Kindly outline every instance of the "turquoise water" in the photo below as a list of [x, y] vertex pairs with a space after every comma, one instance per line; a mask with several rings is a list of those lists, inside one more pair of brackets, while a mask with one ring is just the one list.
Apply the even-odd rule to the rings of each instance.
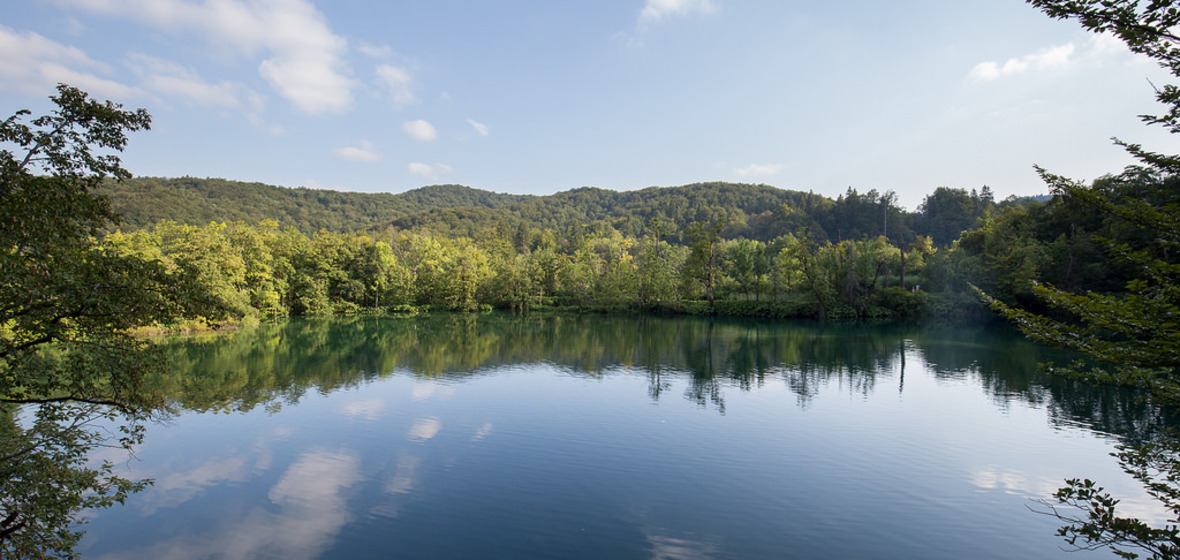
[[1054, 531], [1060, 522], [1029, 511], [1070, 477], [1092, 477], [1122, 497], [1128, 513], [1161, 516], [1108, 454], [1120, 439], [1147, 437], [1166, 421], [1127, 392], [1084, 387], [1039, 375], [1036, 363], [1069, 358], [1012, 335], [979, 329], [832, 325], [677, 318], [517, 317], [494, 315], [304, 320], [247, 329], [222, 337], [173, 341], [176, 374], [156, 380], [181, 411], [167, 423], [153, 426], [133, 461], [112, 454], [132, 476], [155, 478], [155, 485], [117, 508], [91, 513], [80, 551], [88, 558], [662, 558], [1106, 558], [1106, 553], [1068, 553]]

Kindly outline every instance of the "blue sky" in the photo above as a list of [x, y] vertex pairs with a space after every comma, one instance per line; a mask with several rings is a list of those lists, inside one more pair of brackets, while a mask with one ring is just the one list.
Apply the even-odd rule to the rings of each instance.
[[8, 0], [0, 20], [0, 112], [45, 111], [55, 83], [66, 82], [129, 107], [146, 107], [154, 117], [152, 131], [134, 135], [123, 159], [135, 175], [218, 177], [283, 185], [372, 192], [400, 192], [428, 184], [455, 183], [501, 192], [547, 194], [587, 185], [620, 190], [718, 180], [757, 183], [836, 196], [849, 188], [897, 191], [901, 204], [913, 209], [936, 187], [992, 188], [999, 198], [1045, 192], [1032, 165], [1087, 181], [1132, 163], [1109, 139], [1114, 136], [1165, 152], [1179, 151], [1172, 136], [1141, 124], [1136, 115], [1157, 111], [1150, 82], [1167, 83], [1167, 73], [1110, 38], [1086, 33], [1076, 23], [1055, 21], [1017, 0], [850, 0], [838, 3], [767, 0], [430, 1], [292, 0]]

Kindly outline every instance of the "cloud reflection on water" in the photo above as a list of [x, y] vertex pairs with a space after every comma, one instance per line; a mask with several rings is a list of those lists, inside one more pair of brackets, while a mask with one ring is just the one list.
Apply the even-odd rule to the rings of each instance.
[[490, 435], [493, 429], [493, 425], [490, 421], [479, 428], [476, 433], [472, 438], [472, 442], [482, 441]]
[[454, 394], [454, 387], [432, 381], [422, 381], [415, 383], [411, 391], [411, 397], [416, 401], [421, 401], [426, 400], [437, 394], [440, 396], [449, 396]]
[[431, 439], [437, 435], [441, 429], [441, 424], [437, 419], [431, 418], [423, 418], [418, 420], [414, 423], [406, 434], [406, 438], [411, 441], [423, 442]]
[[422, 461], [420, 457], [406, 456], [399, 458], [396, 473], [385, 488], [386, 492], [393, 494], [407, 494], [413, 490], [416, 483], [415, 474], [416, 469], [420, 466]]
[[371, 422], [379, 420], [381, 413], [386, 405], [386, 401], [379, 399], [368, 399], [356, 401], [348, 402], [341, 407], [341, 411], [347, 416], [361, 418]]
[[648, 531], [645, 535], [651, 547], [651, 560], [707, 560], [715, 557], [718, 549], [710, 542], [693, 539], [683, 535], [676, 537], [670, 536], [663, 531]]
[[317, 558], [330, 546], [334, 538], [349, 520], [346, 491], [360, 480], [359, 457], [350, 450], [311, 450], [300, 455], [268, 493], [270, 504], [277, 507], [277, 511], [264, 507], [254, 507], [237, 516], [225, 511], [215, 527], [200, 533], [188, 532], [145, 548], [100, 557], [109, 560], [127, 558], [164, 558], [174, 560], [184, 560], [204, 558], [245, 559], [268, 557], [296, 560]]
[[[1033, 502], [1041, 500], [1056, 504], [1051, 497], [1057, 490], [1065, 485], [1064, 477], [1060, 478], [1035, 475], [1009, 468], [993, 465], [975, 470], [971, 474], [971, 483], [978, 488], [988, 490], [999, 490], [1011, 495], [1027, 497], [1030, 501], [1029, 507], [1041, 512], [1046, 509]], [[1162, 525], [1170, 522], [1171, 516], [1159, 503], [1152, 500], [1144, 494], [1137, 492], [1118, 492], [1119, 501], [1118, 508], [1119, 515], [1138, 518], [1150, 524]], [[1063, 508], [1063, 513], [1069, 512]]]

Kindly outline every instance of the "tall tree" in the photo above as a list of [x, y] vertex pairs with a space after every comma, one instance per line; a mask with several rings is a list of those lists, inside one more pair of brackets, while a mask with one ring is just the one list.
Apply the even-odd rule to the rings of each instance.
[[703, 283], [710, 310], [714, 307], [714, 290], [721, 274], [721, 264], [722, 256], [719, 250], [721, 234], [726, 225], [726, 220], [722, 218], [709, 225], [704, 222], [697, 222], [690, 225], [687, 231], [687, 235], [691, 252], [685, 265], [685, 276], [697, 280]]
[[[144, 485], [115, 475], [111, 463], [91, 464], [86, 456], [96, 444], [117, 445], [128, 449], [142, 438], [142, 421], [163, 410], [163, 400], [143, 390], [145, 376], [164, 365], [147, 343], [127, 333], [132, 327], [168, 322], [182, 315], [212, 313], [178, 303], [201, 300], [193, 282], [171, 276], [156, 262], [107, 251], [93, 240], [104, 228], [118, 221], [107, 200], [93, 192], [106, 177], [129, 178], [117, 155], [127, 143], [126, 133], [149, 128], [150, 118], [145, 110], [128, 111], [113, 103], [93, 100], [76, 88], [60, 85], [52, 99], [57, 109], [26, 122], [30, 112], [23, 109], [0, 124], [0, 306], [0, 557], [72, 556], [72, 548], [81, 536], [75, 515], [80, 509], [110, 506]], [[127, 421], [115, 442], [93, 423], [100, 419]]]

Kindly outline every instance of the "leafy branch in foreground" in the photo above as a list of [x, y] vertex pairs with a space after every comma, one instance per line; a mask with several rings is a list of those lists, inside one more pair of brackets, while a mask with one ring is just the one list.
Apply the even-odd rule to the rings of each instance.
[[1150, 559], [1166, 559], [1180, 557], [1180, 453], [1180, 443], [1173, 434], [1151, 442], [1134, 445], [1120, 445], [1115, 454], [1124, 470], [1142, 484], [1150, 496], [1167, 510], [1170, 517], [1166, 525], [1158, 528], [1132, 517], [1119, 517], [1116, 512], [1117, 500], [1091, 480], [1070, 479], [1053, 496], [1056, 501], [1038, 500], [1044, 509], [1034, 511], [1056, 517], [1069, 523], [1058, 530], [1058, 534], [1077, 550], [1093, 550], [1109, 548], [1123, 558], [1138, 558], [1137, 550], [1148, 554]]
[[[1036, 168], [1055, 196], [1070, 198], [1103, 212], [1119, 231], [1130, 232], [1123, 240], [1103, 239], [1109, 253], [1134, 273], [1122, 292], [1111, 294], [1089, 292], [1078, 295], [1045, 283], [1034, 284], [1034, 293], [1063, 318], [1049, 318], [1001, 302], [979, 291], [982, 297], [1032, 339], [1083, 352], [1096, 363], [1078, 362], [1066, 367], [1050, 367], [1050, 371], [1088, 380], [1143, 388], [1159, 403], [1180, 403], [1180, 253], [1180, 177], [1180, 157], [1152, 153], [1134, 145], [1115, 140], [1144, 166], [1127, 169], [1110, 187], [1088, 186]], [[1138, 550], [1157, 558], [1180, 558], [1177, 524], [1180, 520], [1180, 440], [1171, 434], [1146, 444], [1120, 446], [1116, 456], [1124, 470], [1140, 482], [1151, 496], [1173, 515], [1169, 524], [1157, 529], [1140, 520], [1115, 514], [1119, 502], [1090, 480], [1070, 479], [1054, 496], [1058, 503], [1044, 503], [1046, 512], [1068, 523], [1058, 533], [1079, 550], [1109, 548], [1124, 558], [1139, 558]], [[1151, 57], [1175, 77], [1180, 77], [1180, 8], [1169, 1], [1153, 0], [1142, 6], [1137, 0], [1028, 0], [1030, 4], [1056, 19], [1074, 19], [1089, 31], [1114, 34], [1133, 52]], [[1141, 116], [1147, 124], [1161, 124], [1172, 133], [1180, 132], [1180, 87], [1170, 84], [1156, 90], [1157, 100], [1169, 108], [1162, 116]]]
[[22, 110], [0, 123], [0, 328], [0, 557], [70, 557], [82, 533], [76, 529], [78, 510], [113, 505], [145, 485], [115, 475], [112, 463], [92, 464], [89, 454], [97, 446], [113, 446], [130, 452], [143, 438], [143, 422], [166, 411], [162, 398], [144, 390], [145, 376], [166, 366], [151, 344], [129, 335], [129, 328], [171, 321], [203, 309], [207, 300], [189, 279], [166, 272], [159, 262], [118, 254], [102, 247], [94, 238], [117, 218], [106, 199], [93, 193], [105, 177], [129, 178], [117, 155], [127, 143], [126, 133], [149, 128], [150, 118], [144, 110], [128, 111], [110, 102], [97, 102], [76, 88], [59, 85], [53, 113], [24, 122], [30, 112]]

